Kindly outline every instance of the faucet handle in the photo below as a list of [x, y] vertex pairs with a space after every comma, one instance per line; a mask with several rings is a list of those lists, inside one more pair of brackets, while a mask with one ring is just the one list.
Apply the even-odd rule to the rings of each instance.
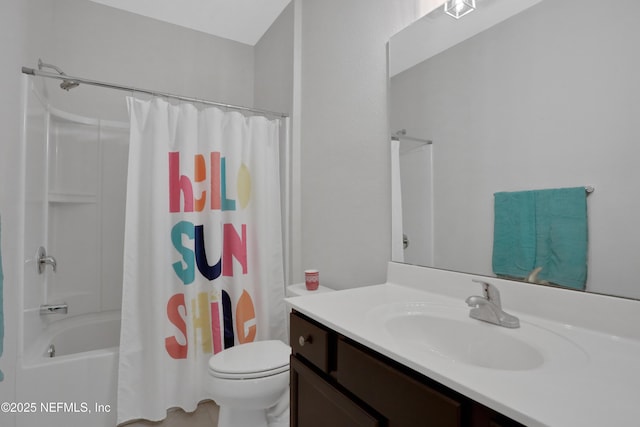
[[493, 285], [481, 279], [472, 279], [473, 282], [482, 284], [483, 293], [483, 297], [495, 304], [496, 306], [501, 307], [501, 303], [500, 294], [499, 290]]
[[[495, 286], [481, 279], [472, 279], [473, 282], [480, 283], [483, 288], [483, 294], [484, 298], [472, 296], [467, 299], [467, 304], [471, 306], [476, 306], [469, 313], [470, 317], [496, 324], [509, 328], [518, 328], [520, 323], [518, 318], [503, 311], [501, 306], [500, 293]], [[479, 304], [483, 301], [482, 307], [485, 310], [480, 310]]]
[[51, 265], [54, 272], [55, 272], [57, 268], [57, 264], [56, 259], [52, 256], [47, 255], [46, 249], [41, 245], [36, 252], [36, 259], [37, 269], [39, 274], [43, 274], [46, 264]]

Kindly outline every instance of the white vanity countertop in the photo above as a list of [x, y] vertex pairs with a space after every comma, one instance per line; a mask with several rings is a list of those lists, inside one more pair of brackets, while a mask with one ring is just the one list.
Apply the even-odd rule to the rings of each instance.
[[[505, 415], [528, 426], [580, 427], [627, 426], [640, 424], [640, 340], [586, 328], [578, 324], [543, 318], [510, 306], [506, 293], [516, 302], [511, 285], [487, 278], [501, 290], [504, 310], [520, 318], [522, 328], [500, 331], [526, 340], [527, 334], [534, 329], [543, 330], [555, 337], [568, 340], [570, 349], [566, 354], [552, 354], [551, 348], [542, 348], [545, 363], [538, 367], [522, 370], [507, 370], [487, 368], [456, 361], [433, 352], [408, 349], [380, 326], [375, 309], [393, 304], [424, 303], [436, 307], [446, 307], [452, 311], [469, 310], [463, 299], [456, 294], [469, 292], [467, 296], [480, 294], [479, 285], [475, 284], [453, 291], [447, 295], [429, 288], [428, 284], [419, 289], [412, 285], [394, 283], [390, 281], [384, 284], [334, 292], [287, 299], [288, 305], [332, 329]], [[633, 317], [634, 328], [640, 328], [640, 323]], [[634, 301], [626, 305], [635, 311]], [[502, 327], [483, 323], [486, 327], [498, 328]], [[592, 316], [604, 317], [602, 311]], [[570, 311], [576, 307], [565, 307]]]

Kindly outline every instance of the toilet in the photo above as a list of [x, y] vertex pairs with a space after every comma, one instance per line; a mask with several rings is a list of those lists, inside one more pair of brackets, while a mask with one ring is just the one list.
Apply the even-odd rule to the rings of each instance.
[[[211, 357], [209, 361], [209, 396], [220, 406], [218, 423], [218, 427], [289, 427], [289, 360], [292, 348], [278, 340], [271, 340], [247, 343], [228, 348]], [[328, 292], [333, 290], [320, 285], [317, 290], [311, 291], [306, 289], [304, 283], [287, 286], [286, 296], [291, 297]]]
[[278, 340], [269, 340], [248, 343], [228, 348], [211, 357], [209, 361], [209, 387], [210, 397], [220, 406], [218, 427], [288, 427], [289, 379], [289, 359], [292, 348]]

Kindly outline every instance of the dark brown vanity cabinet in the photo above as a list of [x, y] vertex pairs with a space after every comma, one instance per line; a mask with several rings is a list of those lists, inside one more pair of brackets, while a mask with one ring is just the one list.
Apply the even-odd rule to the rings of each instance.
[[292, 348], [291, 365], [291, 427], [357, 427], [361, 426], [416, 427], [513, 427], [521, 425], [432, 380], [340, 335], [307, 317], [294, 311], [290, 318], [290, 340]]

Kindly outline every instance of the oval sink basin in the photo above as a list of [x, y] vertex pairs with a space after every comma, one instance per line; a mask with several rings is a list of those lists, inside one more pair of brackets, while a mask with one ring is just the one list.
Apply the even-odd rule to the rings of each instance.
[[467, 309], [418, 303], [407, 303], [378, 307], [370, 312], [371, 320], [380, 323], [381, 328], [400, 346], [414, 354], [428, 352], [451, 361], [484, 368], [506, 370], [531, 370], [560, 360], [573, 361], [585, 360], [586, 354], [572, 342], [553, 332], [522, 321], [519, 329], [510, 329], [469, 318]]
[[422, 347], [426, 350], [457, 361], [487, 368], [511, 370], [522, 370], [533, 369], [540, 366], [544, 363], [544, 358], [540, 352], [526, 342], [484, 327], [471, 326], [466, 322], [423, 314], [415, 314], [391, 318], [386, 323], [386, 329], [397, 339]]

